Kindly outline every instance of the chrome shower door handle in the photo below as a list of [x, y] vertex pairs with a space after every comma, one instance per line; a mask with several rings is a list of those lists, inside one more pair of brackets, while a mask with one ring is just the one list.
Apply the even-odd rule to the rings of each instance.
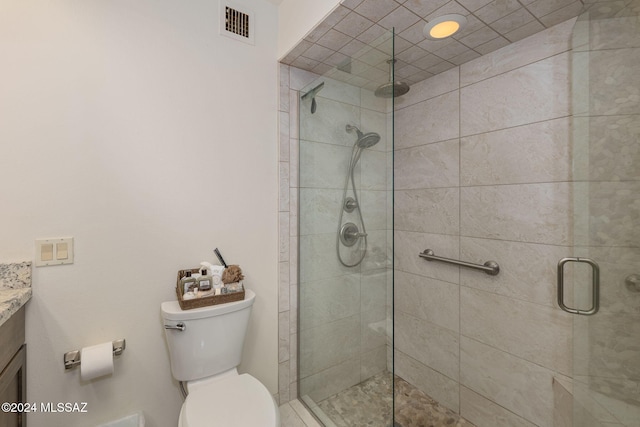
[[[557, 301], [560, 308], [565, 311], [573, 314], [582, 315], [593, 315], [597, 313], [599, 309], [599, 267], [596, 262], [588, 258], [563, 258], [558, 262], [557, 271]], [[564, 302], [564, 265], [569, 262], [585, 263], [590, 265], [592, 269], [592, 306], [587, 310], [582, 310], [566, 306]]]

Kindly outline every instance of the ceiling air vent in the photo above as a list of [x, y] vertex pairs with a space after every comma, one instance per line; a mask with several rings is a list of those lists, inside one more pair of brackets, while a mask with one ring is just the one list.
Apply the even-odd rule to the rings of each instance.
[[252, 12], [243, 7], [225, 0], [221, 0], [219, 4], [220, 6], [220, 34], [224, 35], [228, 37], [254, 45], [254, 17]]

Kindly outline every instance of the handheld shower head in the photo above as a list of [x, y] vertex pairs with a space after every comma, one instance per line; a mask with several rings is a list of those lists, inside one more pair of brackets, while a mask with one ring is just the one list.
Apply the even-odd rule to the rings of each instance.
[[360, 148], [366, 149], [371, 147], [377, 144], [380, 140], [380, 134], [373, 132], [371, 132], [364, 134], [359, 130], [356, 126], [347, 124], [345, 130], [350, 133], [355, 130], [357, 134], [358, 139], [357, 139], [355, 144]]

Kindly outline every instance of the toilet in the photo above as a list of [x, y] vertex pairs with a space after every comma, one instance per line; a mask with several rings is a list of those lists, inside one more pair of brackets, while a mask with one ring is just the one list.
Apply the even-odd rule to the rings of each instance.
[[238, 374], [237, 367], [241, 360], [243, 346], [249, 318], [256, 294], [250, 290], [245, 290], [245, 300], [182, 311], [177, 301], [162, 302], [161, 310], [169, 352], [172, 375], [177, 380], [186, 382], [188, 393], [179, 415], [178, 427], [280, 427], [279, 411], [274, 399], [265, 386], [249, 374]]

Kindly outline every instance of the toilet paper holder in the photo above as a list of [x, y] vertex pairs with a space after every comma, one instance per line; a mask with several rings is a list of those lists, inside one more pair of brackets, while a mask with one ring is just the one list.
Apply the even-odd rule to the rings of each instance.
[[[80, 350], [72, 350], [64, 354], [64, 366], [66, 370], [71, 369], [81, 364], [81, 354]], [[113, 355], [118, 356], [122, 354], [126, 347], [126, 339], [120, 339], [112, 341], [113, 349]]]

